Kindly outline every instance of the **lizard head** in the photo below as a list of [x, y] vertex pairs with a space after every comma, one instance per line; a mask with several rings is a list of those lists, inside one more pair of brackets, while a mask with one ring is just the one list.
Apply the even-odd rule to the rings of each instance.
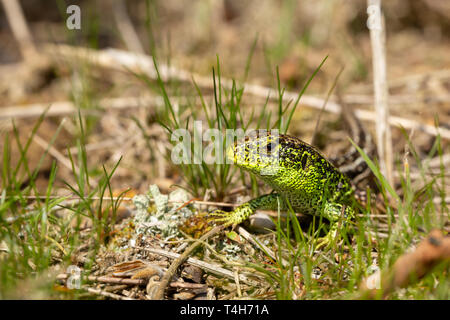
[[238, 166], [260, 176], [265, 176], [294, 173], [302, 173], [306, 174], [309, 171], [311, 163], [319, 161], [325, 166], [331, 166], [314, 147], [295, 137], [288, 135], [280, 134], [267, 130], [257, 130], [250, 133], [245, 139], [234, 144], [227, 149], [227, 158]]
[[227, 149], [227, 158], [238, 166], [247, 170], [257, 175], [272, 175], [276, 174], [279, 168], [280, 152], [281, 145], [280, 142], [280, 135], [274, 134], [270, 131], [264, 130], [254, 130], [241, 141], [239, 141], [232, 145]]

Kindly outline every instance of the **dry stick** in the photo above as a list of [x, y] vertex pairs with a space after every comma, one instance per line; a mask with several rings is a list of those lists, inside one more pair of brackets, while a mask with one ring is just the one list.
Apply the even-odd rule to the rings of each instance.
[[[148, 281], [147, 279], [136, 279], [122, 278], [106, 276], [87, 276], [88, 281], [105, 283], [112, 284], [137, 285], [146, 285]], [[178, 288], [195, 289], [202, 289], [208, 286], [205, 284], [191, 283], [179, 282], [171, 282], [170, 287]], [[70, 274], [64, 274], [57, 275], [56, 280], [67, 280]]]
[[[147, 284], [147, 280], [143, 279], [133, 279], [121, 278], [105, 276], [89, 276], [86, 278], [90, 281], [95, 282], [99, 282], [113, 284], [117, 284], [136, 285], [143, 285]], [[56, 279], [59, 280], [66, 280], [69, 276], [69, 274], [63, 273], [65, 274], [61, 274], [57, 275]]]
[[[438, 134], [445, 139], [450, 140], [450, 130], [443, 127], [437, 127], [430, 125], [421, 123], [417, 121], [409, 119], [402, 118], [397, 116], [389, 116], [388, 123], [392, 126], [401, 126], [407, 129], [412, 129], [421, 131], [433, 136], [437, 136]], [[376, 114], [372, 111], [360, 109], [355, 109], [355, 114], [360, 120], [364, 120], [373, 122], [377, 121], [376, 118]]]
[[2, 1], [8, 21], [14, 35], [19, 45], [22, 55], [25, 60], [32, 56], [36, 55], [37, 51], [35, 46], [33, 42], [32, 36], [28, 28], [22, 9], [18, 0], [2, 0]]
[[220, 225], [215, 227], [211, 230], [205, 234], [196, 242], [191, 245], [176, 259], [172, 263], [162, 278], [158, 287], [152, 298], [156, 300], [162, 300], [164, 297], [164, 293], [166, 288], [169, 284], [170, 281], [175, 274], [178, 268], [187, 260], [189, 255], [201, 244], [201, 242], [205, 241], [212, 236], [218, 233], [224, 229], [224, 225]]
[[[156, 79], [157, 75], [153, 64], [153, 60], [151, 56], [132, 53], [116, 49], [95, 50], [64, 45], [44, 44], [41, 50], [54, 59], [77, 59], [88, 60], [94, 65], [113, 69], [121, 71], [131, 71], [139, 73], [144, 73], [152, 79]], [[171, 67], [161, 63], [159, 67], [161, 78], [165, 80], [172, 78], [182, 81], [189, 82], [194, 78], [197, 84], [202, 87], [211, 88], [213, 86], [211, 78], [188, 72], [188, 71]], [[439, 130], [441, 138], [450, 139], [450, 130], [442, 127], [437, 127], [421, 123], [416, 121], [399, 117], [390, 117], [387, 122], [393, 126], [400, 125], [407, 129], [415, 129], [423, 131], [431, 135], [437, 136]], [[272, 88], [252, 84], [244, 83], [246, 93], [266, 99], [268, 97], [273, 100], [279, 99]], [[301, 99], [301, 104], [307, 106], [317, 109], [322, 109], [325, 100], [314, 96], [303, 95]], [[359, 119], [373, 122], [377, 121], [375, 112], [366, 110], [356, 109], [355, 114]], [[339, 104], [333, 101], [328, 101], [325, 110], [336, 114], [340, 113], [341, 107]], [[282, 101], [288, 101], [297, 99], [298, 93], [295, 92], [285, 91]], [[227, 88], [231, 88], [233, 84], [232, 80], [221, 77], [221, 84]]]
[[[56, 101], [58, 102], [32, 104], [17, 106], [5, 106], [0, 109], [0, 120], [14, 118], [28, 118], [39, 117], [48, 108], [46, 116], [59, 116], [70, 115], [78, 112], [79, 108], [72, 102], [68, 101]], [[108, 110], [118, 110], [145, 107], [151, 108], [164, 106], [164, 100], [160, 97], [148, 96], [144, 96], [139, 98], [133, 97], [112, 98], [106, 99], [101, 99], [99, 102], [99, 106]], [[80, 110], [81, 113], [88, 113], [90, 111]]]
[[[41, 116], [43, 112], [47, 110], [46, 115], [47, 117], [54, 116], [61, 116], [77, 114], [79, 110], [82, 114], [98, 114], [99, 110], [85, 110], [78, 108], [72, 101], [54, 101], [56, 102], [30, 104], [11, 106], [5, 106], [0, 109], [0, 120], [15, 118], [37, 118]], [[105, 109], [105, 111], [122, 110], [126, 110], [136, 108], [142, 108], [153, 109], [161, 107], [164, 107], [164, 101], [162, 97], [148, 95], [144, 95], [139, 97], [131, 97], [109, 98], [102, 99], [98, 101], [99, 107]], [[191, 98], [187, 96], [178, 96], [176, 97], [169, 97], [171, 101], [176, 101], [179, 103], [183, 103], [187, 101]]]
[[106, 297], [118, 300], [137, 300], [135, 299], [121, 295], [116, 294], [106, 291], [100, 289], [96, 289], [86, 286], [84, 286], [81, 288], [89, 292], [97, 295], [101, 295]]
[[380, 169], [391, 186], [393, 185], [393, 152], [390, 128], [388, 121], [389, 116], [388, 103], [388, 88], [386, 70], [386, 51], [385, 46], [386, 38], [384, 17], [381, 11], [381, 0], [367, 0], [367, 12], [369, 15], [368, 22], [368, 26], [370, 30], [370, 35], [372, 51], [372, 57], [374, 80], [374, 104], [376, 112], [376, 127], [378, 154], [380, 158]]
[[175, 288], [192, 289], [205, 289], [208, 287], [207, 284], [194, 283], [184, 282], [172, 282], [168, 285], [171, 287]]
[[[430, 161], [428, 163], [428, 167], [440, 167], [441, 165], [441, 156], [437, 156], [437, 157], [430, 159]], [[444, 167], [450, 164], [450, 154], [446, 154], [442, 156], [442, 163], [444, 166]]]
[[145, 52], [133, 25], [127, 12], [126, 3], [122, 0], [114, 0], [113, 3], [113, 10], [115, 19], [120, 33], [122, 38], [126, 45], [129, 50], [137, 53], [144, 54]]
[[[400, 94], [394, 95], [389, 96], [389, 104], [392, 105], [413, 104], [418, 102], [437, 103], [444, 103], [450, 101], [450, 95], [441, 95], [429, 97], [423, 98], [425, 97], [418, 97], [414, 95], [409, 95]], [[373, 105], [373, 95], [357, 94], [347, 94], [342, 97], [343, 102], [348, 104], [369, 105]], [[332, 99], [335, 100], [338, 98], [332, 94]]]
[[240, 284], [239, 279], [239, 274], [237, 269], [235, 270], [234, 271], [235, 279], [234, 277], [236, 287], [237, 295], [238, 297], [242, 297], [242, 293]]
[[[412, 84], [415, 84], [426, 81], [429, 79], [439, 80], [441, 81], [450, 78], [450, 68], [443, 68], [445, 69], [434, 70], [421, 73], [407, 75], [405, 76], [390, 80], [389, 83], [389, 88], [394, 89], [405, 86], [408, 86]], [[360, 91], [367, 91], [372, 89], [372, 86], [368, 85], [364, 85], [360, 86]]]

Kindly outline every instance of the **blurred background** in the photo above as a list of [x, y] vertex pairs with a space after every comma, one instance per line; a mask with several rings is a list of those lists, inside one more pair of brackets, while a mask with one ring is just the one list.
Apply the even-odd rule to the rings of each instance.
[[[286, 80], [301, 80], [314, 66], [318, 65], [326, 53], [332, 57], [330, 64], [345, 64], [348, 81], [360, 81], [370, 79], [370, 47], [367, 26], [366, 1], [247, 1], [219, 0], [182, 2], [178, 1], [141, 1], [137, 0], [123, 1], [102, 0], [90, 1], [48, 1], [30, 0], [21, 2], [24, 13], [35, 42], [68, 42], [100, 49], [108, 47], [127, 48], [128, 39], [123, 39], [124, 35], [120, 29], [124, 13], [132, 24], [139, 38], [140, 46], [146, 53], [172, 58], [180, 66], [193, 68], [200, 73], [208, 73], [217, 53], [230, 73], [242, 71], [249, 51], [257, 36], [258, 44], [253, 64], [259, 67], [252, 69], [252, 77], [257, 79], [273, 72], [274, 66], [296, 60], [299, 65], [296, 69], [298, 74], [285, 74]], [[404, 76], [408, 65], [408, 74], [424, 72], [434, 68], [441, 69], [448, 66], [447, 56], [450, 22], [450, 6], [446, 1], [432, 0], [393, 0], [382, 3], [386, 20], [390, 79]], [[1, 49], [0, 62], [4, 64], [20, 61], [20, 51], [5, 18], [5, 12], [0, 10]], [[81, 9], [81, 30], [69, 31], [65, 25], [67, 15], [66, 8], [71, 4], [78, 4]]]

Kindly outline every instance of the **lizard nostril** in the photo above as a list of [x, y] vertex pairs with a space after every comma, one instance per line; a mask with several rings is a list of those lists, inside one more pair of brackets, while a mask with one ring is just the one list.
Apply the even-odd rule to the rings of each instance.
[[267, 146], [267, 150], [268, 152], [272, 152], [274, 149], [275, 151], [275, 149], [277, 145], [277, 143], [273, 142], [269, 143]]

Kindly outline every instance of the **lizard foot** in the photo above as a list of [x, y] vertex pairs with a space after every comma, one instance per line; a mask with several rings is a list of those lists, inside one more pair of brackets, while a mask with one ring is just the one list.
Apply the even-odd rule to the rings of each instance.
[[331, 230], [326, 236], [318, 238], [314, 241], [315, 246], [316, 244], [316, 249], [326, 249], [331, 247], [331, 245], [335, 243], [338, 237], [337, 236], [337, 232], [336, 232], [333, 230]]
[[320, 249], [325, 249], [330, 247], [333, 242], [333, 238], [332, 240], [331, 237], [327, 236], [323, 236], [325, 237], [317, 238], [314, 242], [317, 250]]

